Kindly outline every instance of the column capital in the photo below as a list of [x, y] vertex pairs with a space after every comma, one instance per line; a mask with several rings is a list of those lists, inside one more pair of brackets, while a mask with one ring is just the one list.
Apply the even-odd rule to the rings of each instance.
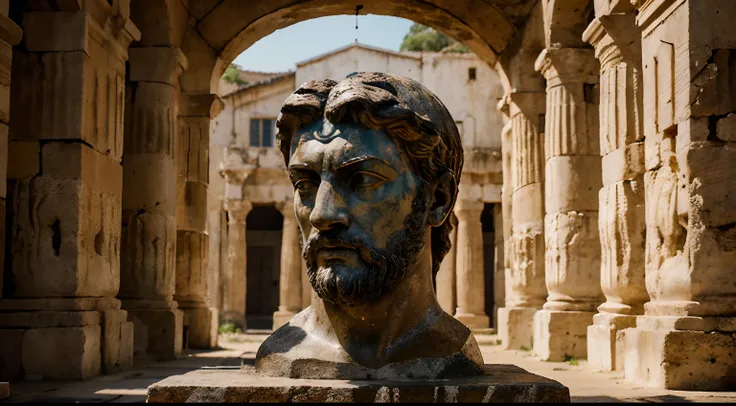
[[546, 92], [535, 92], [515, 91], [508, 93], [510, 108], [510, 116], [513, 117], [521, 112], [530, 119], [546, 113]]
[[484, 207], [484, 202], [480, 201], [472, 201], [468, 200], [458, 199], [454, 207], [454, 213], [457, 217], [459, 221], [468, 220], [476, 220], [480, 221], [480, 214]]
[[240, 200], [227, 200], [225, 203], [225, 207], [228, 213], [228, 223], [232, 224], [245, 223], [247, 217], [253, 206], [250, 201]]
[[541, 52], [535, 63], [535, 70], [540, 72], [546, 79], [548, 88], [567, 83], [597, 83], [599, 74], [599, 65], [594, 53], [594, 49], [582, 48], [561, 48], [559, 49], [546, 49]]
[[188, 60], [180, 48], [174, 47], [140, 47], [140, 48], [129, 48], [130, 81], [135, 82], [143, 81], [167, 83], [173, 86], [177, 86], [179, 75], [188, 68]]
[[602, 71], [624, 60], [629, 63], [633, 63], [637, 66], [641, 64], [641, 31], [636, 24], [636, 16], [632, 13], [620, 13], [603, 15], [593, 20], [583, 34], [583, 40], [591, 44], [595, 49], [595, 56], [599, 59]]
[[222, 109], [222, 101], [216, 94], [200, 93], [182, 92], [180, 95], [179, 115], [186, 117], [206, 117], [209, 119], [214, 118]]

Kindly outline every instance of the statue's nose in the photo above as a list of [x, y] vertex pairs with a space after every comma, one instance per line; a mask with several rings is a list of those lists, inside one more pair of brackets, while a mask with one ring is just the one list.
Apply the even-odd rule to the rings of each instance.
[[336, 192], [334, 185], [327, 181], [322, 181], [317, 192], [314, 207], [309, 218], [312, 225], [320, 231], [324, 231], [340, 227], [349, 227], [349, 215], [343, 197]]

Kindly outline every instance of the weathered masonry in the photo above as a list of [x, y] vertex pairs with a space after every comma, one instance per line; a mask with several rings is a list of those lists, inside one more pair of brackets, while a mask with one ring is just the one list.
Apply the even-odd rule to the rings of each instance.
[[[733, 388], [736, 378], [736, 123], [736, 2], [717, 0], [488, 0], [483, 2], [371, 0], [362, 12], [403, 17], [434, 27], [463, 42], [497, 74], [505, 92], [497, 107], [505, 115], [501, 148], [503, 180], [498, 228], [505, 271], [505, 303], [496, 313], [499, 333], [506, 348], [531, 348], [542, 361], [586, 356], [595, 368], [623, 370], [627, 379], [647, 386], [696, 390]], [[0, 300], [0, 379], [82, 379], [131, 368], [133, 356], [172, 360], [184, 347], [209, 348], [216, 343], [218, 318], [241, 318], [246, 298], [222, 291], [221, 308], [212, 285], [219, 277], [240, 285], [247, 256], [243, 244], [246, 216], [253, 209], [246, 198], [227, 200], [227, 241], [220, 241], [217, 259], [225, 262], [223, 275], [212, 274], [208, 214], [210, 124], [224, 106], [216, 95], [219, 77], [238, 54], [274, 30], [315, 17], [354, 13], [354, 4], [335, 0], [33, 0], [0, 0], [0, 223], [4, 224]], [[479, 303], [483, 261], [479, 224], [483, 197], [462, 188], [456, 210], [456, 317], [477, 328], [488, 322]], [[288, 292], [299, 290], [301, 266], [296, 264], [294, 224], [287, 203], [282, 210], [282, 244], [291, 247], [282, 258], [280, 318], [305, 305], [306, 294], [297, 302]], [[244, 184], [246, 178], [226, 171], [228, 185]]]

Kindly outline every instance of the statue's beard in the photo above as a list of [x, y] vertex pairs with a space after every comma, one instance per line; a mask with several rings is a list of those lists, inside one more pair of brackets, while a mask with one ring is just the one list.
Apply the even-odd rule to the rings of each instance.
[[[366, 304], [379, 299], [388, 293], [406, 276], [409, 266], [415, 262], [424, 248], [424, 244], [428, 201], [425, 189], [421, 187], [412, 204], [412, 212], [405, 218], [403, 230], [397, 231], [390, 236], [384, 249], [375, 248], [369, 238], [362, 234], [358, 235], [345, 229], [339, 229], [321, 232], [307, 241], [303, 254], [307, 267], [307, 272], [311, 285], [321, 299], [338, 305], [355, 306]], [[365, 267], [355, 267], [339, 264], [322, 267], [317, 264], [317, 251], [325, 245], [334, 245], [355, 249]]]

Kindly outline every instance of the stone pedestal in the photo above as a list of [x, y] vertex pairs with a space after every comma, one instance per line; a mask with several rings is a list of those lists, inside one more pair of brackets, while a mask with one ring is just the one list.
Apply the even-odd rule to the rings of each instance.
[[200, 370], [170, 377], [148, 387], [147, 403], [220, 402], [236, 402], [240, 403], [261, 402], [293, 403], [302, 402], [376, 403], [458, 403], [462, 402], [503, 403], [570, 403], [569, 389], [558, 382], [530, 373], [513, 365], [486, 365], [484, 376], [465, 378], [446, 379], [435, 381], [380, 381], [309, 379], [296, 379], [272, 377], [257, 374], [253, 371]]
[[534, 338], [533, 347], [536, 354], [541, 360], [557, 362], [564, 361], [569, 358], [586, 358], [587, 344], [587, 328], [592, 324], [593, 312], [570, 311], [559, 311], [542, 309], [536, 312], [533, 319], [534, 327]]
[[483, 202], [477, 201], [472, 202], [468, 201], [458, 200], [453, 211], [458, 218], [456, 255], [457, 291], [457, 307], [454, 317], [470, 328], [487, 328], [489, 324], [489, 318], [485, 313], [483, 245], [482, 232], [480, 217], [483, 207]]
[[608, 371], [623, 371], [623, 361], [625, 352], [622, 329], [635, 327], [636, 323], [636, 316], [631, 316], [607, 313], [600, 313], [593, 316], [593, 325], [589, 326], [587, 330], [587, 355], [588, 365], [597, 370]]
[[736, 385], [736, 318], [664, 317], [654, 317], [640, 316], [637, 320], [636, 328], [622, 330], [625, 349], [624, 372], [626, 379], [653, 387], [703, 391], [716, 390], [733, 390]]
[[533, 322], [534, 314], [539, 310], [535, 308], [508, 307], [498, 308], [498, 334], [503, 348], [509, 350], [530, 350], [533, 346]]
[[167, 301], [138, 299], [129, 300], [123, 299], [123, 307], [128, 310], [128, 319], [134, 323], [135, 341], [134, 354], [136, 358], [147, 359], [158, 361], [174, 360], [182, 352], [183, 338], [183, 314], [174, 300]]
[[0, 380], [20, 379], [89, 379], [101, 373], [114, 373], [131, 369], [133, 362], [133, 323], [126, 321], [128, 312], [120, 309], [120, 302], [114, 299], [78, 298], [74, 299], [52, 298], [46, 299], [3, 299], [0, 303], [0, 340], [3, 344], [0, 348], [0, 357], [3, 361], [3, 367], [0, 371]]

